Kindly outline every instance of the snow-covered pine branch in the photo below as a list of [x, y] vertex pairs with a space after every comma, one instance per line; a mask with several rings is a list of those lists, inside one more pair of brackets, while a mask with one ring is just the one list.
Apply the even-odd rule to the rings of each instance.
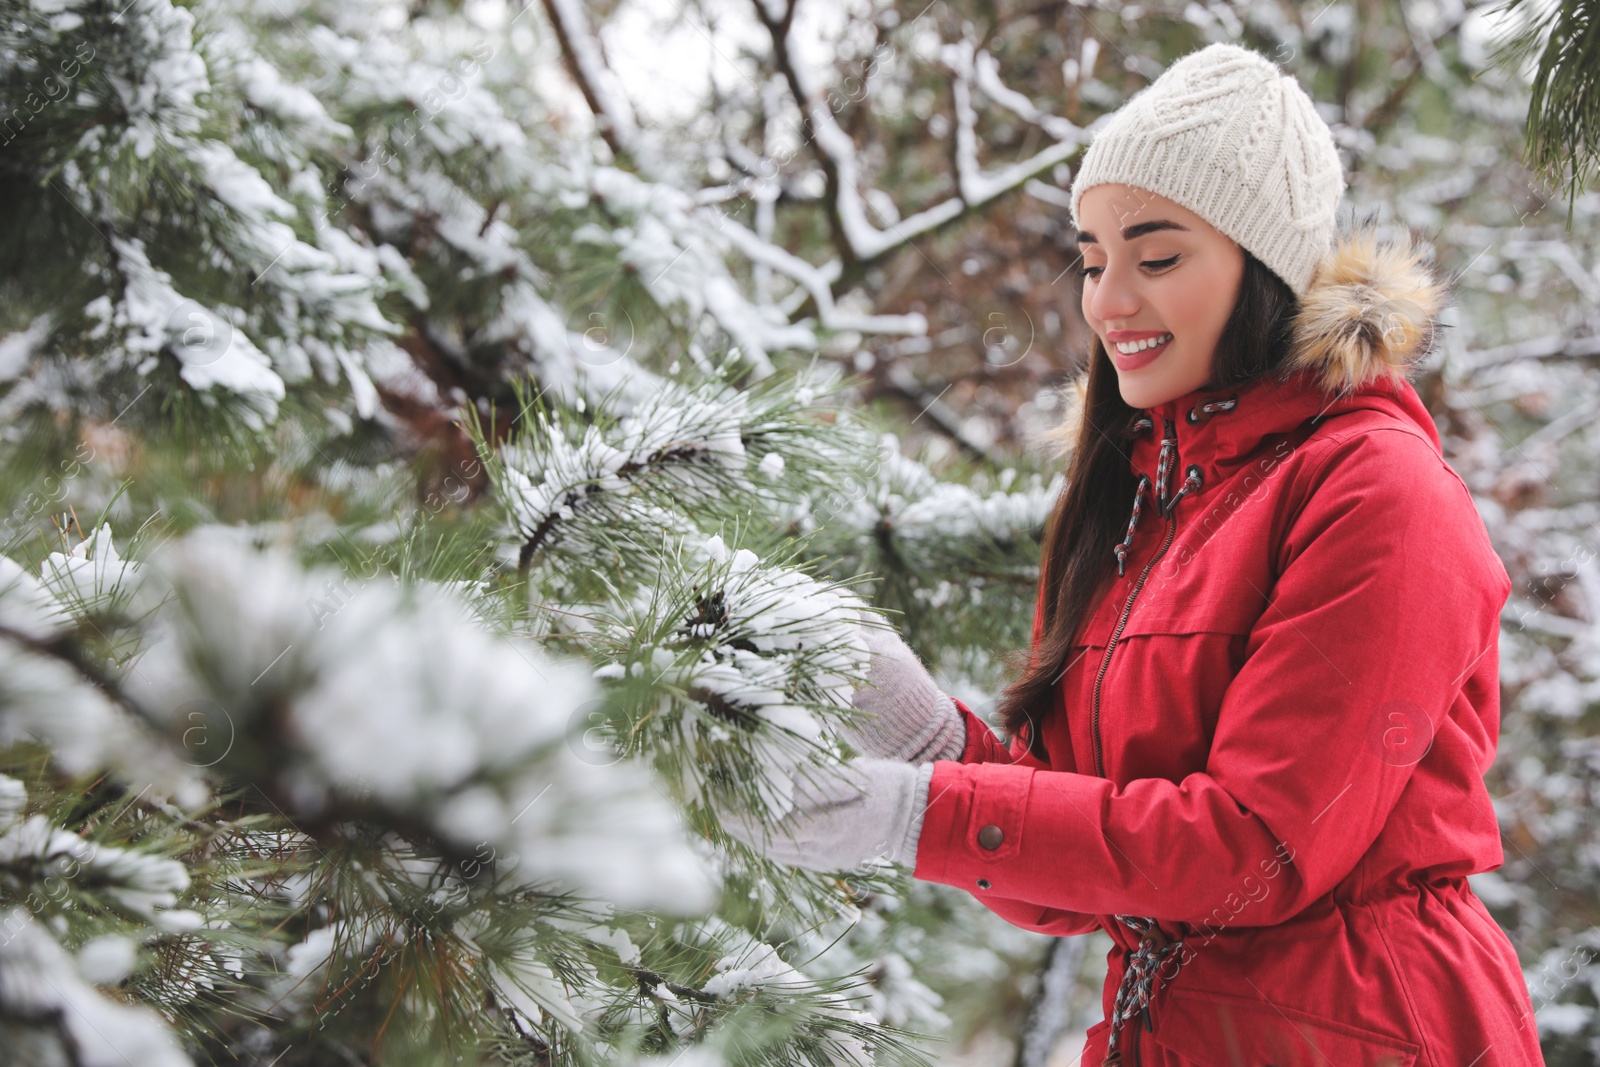
[[986, 577], [1012, 580], [1035, 572], [1038, 540], [1050, 508], [1065, 482], [1059, 472], [1046, 481], [1038, 474], [1027, 475], [1019, 486], [1015, 467], [1001, 472], [992, 491], [982, 492], [969, 485], [941, 480], [926, 466], [900, 453], [897, 436], [884, 432], [864, 479], [814, 495], [787, 513], [796, 533], [816, 535], [818, 548], [848, 565], [885, 574], [911, 572], [926, 586]]
[[147, 647], [129, 670], [127, 691], [181, 735], [188, 715], [199, 710], [226, 749], [215, 754], [215, 770], [256, 785], [296, 819], [314, 826], [372, 811], [436, 837], [457, 856], [488, 842], [516, 859], [517, 880], [533, 883], [549, 880], [632, 906], [704, 908], [714, 900], [714, 888], [700, 858], [688, 848], [675, 812], [656, 794], [650, 774], [630, 763], [598, 768], [579, 760], [566, 743], [569, 721], [597, 693], [585, 667], [551, 657], [528, 642], [488, 632], [458, 596], [426, 583], [407, 589], [383, 576], [354, 588], [336, 571], [304, 571], [282, 548], [256, 549], [229, 529], [205, 528], [163, 545], [147, 566], [166, 584]]
[[864, 602], [845, 585], [818, 579], [791, 565], [793, 560], [764, 561], [747, 548], [730, 548], [718, 534], [673, 545], [661, 567], [661, 580], [595, 618], [593, 632], [585, 635], [599, 657], [611, 658], [597, 673], [612, 681], [612, 699], [622, 713], [608, 728], [622, 751], [650, 756], [692, 807], [711, 812], [730, 803], [779, 817], [790, 808], [790, 775], [803, 762], [828, 757], [836, 718], [852, 714], [851, 687], [865, 677], [868, 656], [857, 613]]
[[[822, 374], [806, 373], [767, 380], [742, 391], [717, 378], [698, 385], [669, 381], [630, 413], [619, 417], [607, 404], [583, 416], [546, 405], [541, 398], [523, 398], [516, 432], [486, 462], [516, 548], [516, 567], [523, 574], [541, 557], [572, 561], [604, 544], [626, 539], [621, 531], [642, 528], [630, 519], [673, 511], [706, 530], [713, 521], [735, 518], [755, 508], [772, 513], [780, 502], [831, 484], [863, 460], [865, 437], [855, 424], [839, 417], [825, 423], [808, 409], [831, 384]], [[657, 546], [635, 546], [630, 559], [644, 565]], [[480, 449], [488, 450], [480, 430], [474, 430]]]
[[[27, 62], [11, 68], [23, 83], [54, 67], [70, 84], [71, 91], [28, 123], [7, 149], [42, 179], [23, 209], [57, 221], [58, 239], [47, 225], [25, 239], [38, 240], [38, 275], [17, 285], [29, 297], [60, 297], [55, 281], [68, 263], [81, 276], [65, 290], [84, 301], [71, 311], [52, 300], [50, 319], [30, 352], [7, 369], [17, 381], [4, 402], [8, 415], [38, 404], [55, 407], [82, 400], [104, 378], [115, 382], [125, 404], [153, 381], [168, 387], [181, 379], [204, 404], [218, 404], [257, 428], [274, 419], [287, 385], [306, 381], [314, 370], [330, 382], [346, 377], [363, 415], [371, 415], [376, 399], [356, 354], [371, 338], [393, 330], [375, 303], [388, 284], [378, 262], [346, 255], [349, 242], [313, 243], [299, 214], [219, 132], [230, 123], [249, 123], [266, 113], [246, 112], [237, 87], [213, 81], [193, 13], [162, 0], [138, 0], [119, 11], [77, 5], [69, 17], [23, 16], [9, 29]], [[140, 196], [109, 195], [106, 175], [118, 172]], [[299, 97], [302, 119], [316, 121], [316, 101]], [[76, 355], [66, 376], [60, 361]]]

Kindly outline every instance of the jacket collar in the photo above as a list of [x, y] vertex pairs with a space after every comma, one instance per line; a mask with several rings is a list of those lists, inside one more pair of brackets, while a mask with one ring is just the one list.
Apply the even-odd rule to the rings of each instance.
[[1431, 351], [1447, 289], [1409, 235], [1395, 242], [1380, 242], [1368, 228], [1340, 236], [1320, 263], [1310, 287], [1300, 300], [1288, 353], [1280, 373], [1229, 389], [1201, 388], [1138, 412], [1125, 432], [1130, 447], [1124, 449], [1139, 483], [1126, 535], [1116, 552], [1120, 572], [1143, 507], [1163, 517], [1183, 500], [1222, 483], [1253, 459], [1270, 439], [1292, 435], [1307, 423], [1362, 408], [1379, 408], [1416, 425], [1439, 449], [1440, 441], [1433, 421], [1411, 384], [1407, 373]]

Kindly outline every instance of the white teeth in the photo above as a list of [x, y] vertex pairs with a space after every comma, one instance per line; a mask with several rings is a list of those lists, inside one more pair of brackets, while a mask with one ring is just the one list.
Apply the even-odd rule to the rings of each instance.
[[1155, 337], [1146, 339], [1141, 341], [1117, 343], [1115, 346], [1121, 354], [1133, 354], [1160, 345], [1171, 339], [1172, 335], [1168, 332]]

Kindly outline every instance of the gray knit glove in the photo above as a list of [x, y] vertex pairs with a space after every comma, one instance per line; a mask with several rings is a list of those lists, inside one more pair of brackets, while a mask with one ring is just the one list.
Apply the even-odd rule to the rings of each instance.
[[933, 764], [914, 765], [896, 760], [863, 757], [823, 768], [807, 764], [793, 773], [793, 808], [770, 828], [742, 813], [724, 813], [720, 821], [732, 836], [778, 862], [822, 872], [850, 870], [880, 859], [915, 867], [917, 845], [925, 815]]
[[960, 759], [967, 744], [965, 720], [949, 696], [944, 694], [913, 651], [881, 617], [861, 610], [862, 629], [872, 657], [865, 685], [855, 690], [851, 703], [865, 714], [860, 725], [845, 722], [839, 729], [852, 746], [865, 753], [912, 763]]

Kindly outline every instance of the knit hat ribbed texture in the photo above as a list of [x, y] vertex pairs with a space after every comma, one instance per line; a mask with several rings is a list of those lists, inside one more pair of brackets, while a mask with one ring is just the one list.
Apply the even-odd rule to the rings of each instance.
[[1085, 189], [1104, 183], [1122, 183], [1154, 192], [1189, 209], [1258, 258], [1302, 297], [1307, 291], [1318, 263], [1333, 241], [1336, 211], [1346, 187], [1332, 132], [1298, 82], [1260, 53], [1233, 44], [1215, 43], [1183, 57], [1123, 105], [1093, 139], [1074, 178], [1070, 193], [1072, 221], [1079, 230], [1079, 201]]

